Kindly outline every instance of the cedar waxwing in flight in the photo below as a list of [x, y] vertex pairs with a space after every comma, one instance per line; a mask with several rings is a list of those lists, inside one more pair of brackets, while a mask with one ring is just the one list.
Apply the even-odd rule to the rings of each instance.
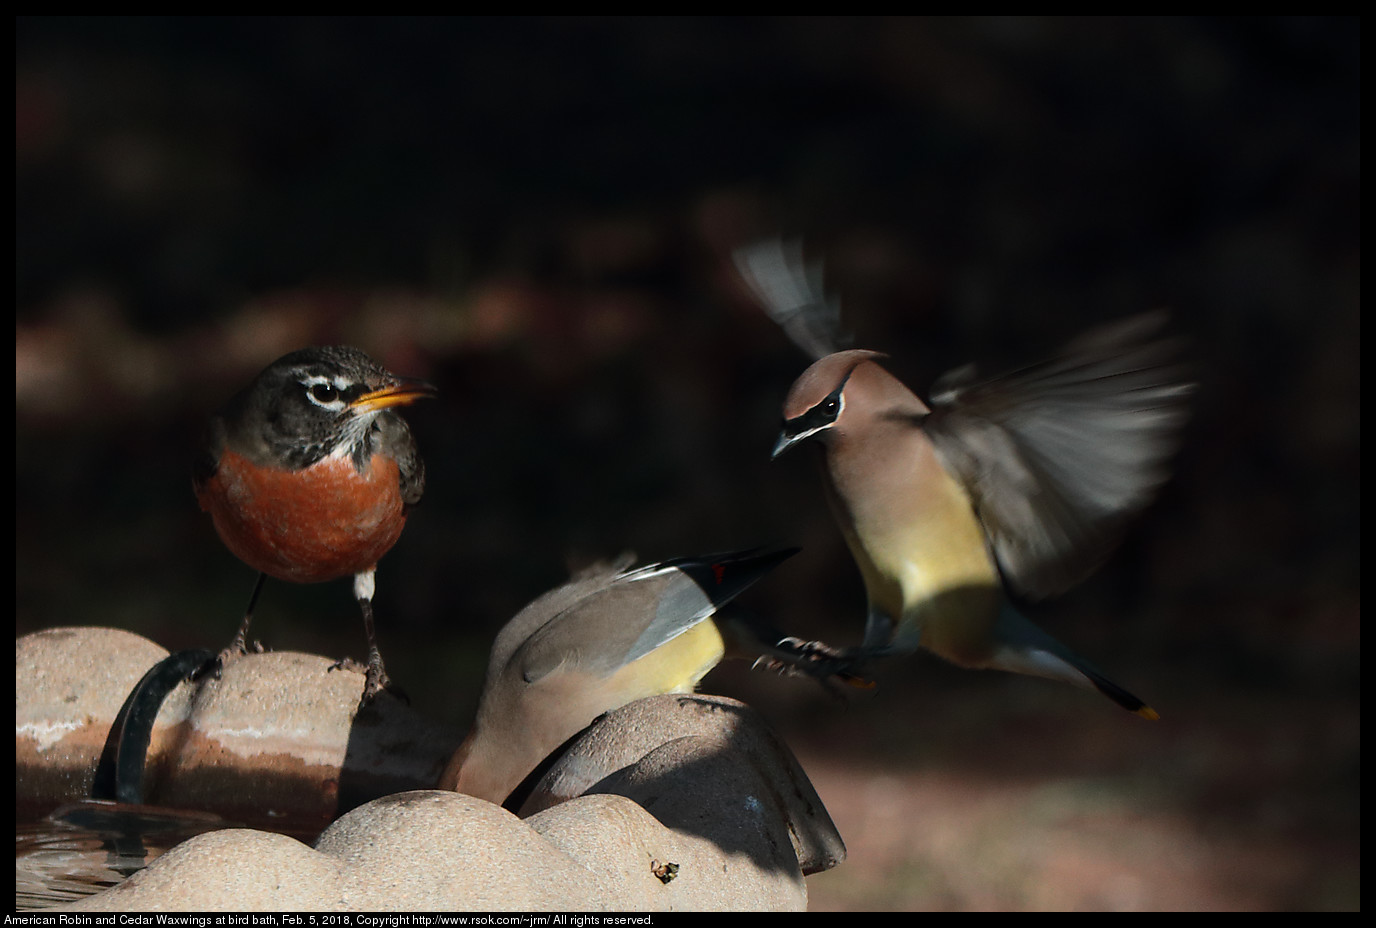
[[746, 626], [721, 620], [716, 611], [799, 549], [748, 551], [697, 558], [682, 558], [626, 571], [629, 562], [595, 566], [530, 603], [501, 629], [493, 644], [475, 721], [438, 784], [500, 805], [553, 750], [604, 713], [644, 697], [668, 693], [689, 693], [724, 656], [751, 656], [770, 652]]
[[787, 396], [774, 458], [805, 439], [816, 439], [824, 453], [823, 474], [828, 501], [865, 582], [869, 603], [862, 646], [844, 651], [796, 642], [800, 667], [822, 675], [872, 658], [911, 653], [921, 646], [960, 666], [1032, 674], [1095, 689], [1130, 711], [1154, 720], [1156, 712], [1011, 608], [1002, 585], [1030, 600], [1062, 593], [1089, 575], [1108, 555], [1130, 517], [1145, 506], [1165, 479], [1193, 386], [1181, 373], [1178, 342], [1154, 337], [1165, 314], [1145, 314], [1087, 333], [1045, 362], [983, 380], [968, 366], [941, 377], [926, 404], [881, 366], [882, 354], [865, 350], [839, 350], [839, 312], [822, 297], [819, 268], [802, 266], [801, 246], [770, 242], [737, 251], [736, 265], [755, 294], [798, 344], [818, 359], [796, 380]]

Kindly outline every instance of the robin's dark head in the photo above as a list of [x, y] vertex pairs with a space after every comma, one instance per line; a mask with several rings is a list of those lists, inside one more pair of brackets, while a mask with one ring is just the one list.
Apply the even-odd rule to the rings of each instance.
[[357, 457], [370, 447], [372, 435], [394, 418], [405, 429], [390, 408], [435, 395], [435, 388], [421, 381], [399, 377], [381, 367], [360, 349], [344, 346], [306, 348], [286, 355], [271, 363], [242, 391], [232, 399], [222, 415], [224, 438], [234, 450], [259, 464], [300, 470], [334, 453], [349, 453]]

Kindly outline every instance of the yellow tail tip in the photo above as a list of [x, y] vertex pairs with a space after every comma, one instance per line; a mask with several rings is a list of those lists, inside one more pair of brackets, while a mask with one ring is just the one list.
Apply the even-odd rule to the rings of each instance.
[[1160, 716], [1156, 711], [1150, 707], [1144, 705], [1135, 712], [1138, 716], [1151, 721], [1160, 721]]

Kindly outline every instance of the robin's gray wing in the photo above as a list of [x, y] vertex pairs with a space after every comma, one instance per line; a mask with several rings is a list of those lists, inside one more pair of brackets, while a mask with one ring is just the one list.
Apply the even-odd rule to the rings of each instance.
[[416, 505], [422, 497], [425, 489], [425, 467], [410, 429], [404, 418], [394, 412], [386, 411], [376, 417], [373, 426], [379, 433], [377, 449], [393, 458], [397, 462], [400, 494], [404, 503], [409, 506]]
[[1094, 331], [1076, 340], [1053, 359], [998, 377], [978, 381], [969, 366], [945, 375], [933, 388], [932, 413], [923, 423], [944, 462], [966, 485], [1006, 580], [1021, 595], [1035, 599], [1060, 593], [1082, 580], [1106, 559], [1129, 517], [1146, 505], [1169, 473], [1168, 460], [1177, 447], [1192, 387], [1179, 360], [1181, 341], [1154, 337], [1166, 314], [1150, 312]]
[[192, 463], [193, 490], [199, 494], [203, 486], [214, 476], [218, 469], [220, 458], [226, 446], [227, 437], [225, 419], [217, 415], [209, 420]]

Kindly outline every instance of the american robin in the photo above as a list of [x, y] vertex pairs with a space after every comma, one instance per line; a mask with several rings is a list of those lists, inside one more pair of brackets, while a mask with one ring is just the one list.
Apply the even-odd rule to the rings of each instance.
[[201, 508], [210, 514], [220, 538], [237, 557], [260, 572], [240, 629], [230, 645], [219, 656], [220, 667], [247, 651], [247, 629], [265, 576], [300, 583], [317, 583], [352, 575], [369, 645], [363, 706], [390, 683], [375, 638], [372, 606], [377, 562], [398, 541], [411, 507], [421, 500], [425, 470], [407, 423], [392, 409], [435, 394], [433, 386], [389, 373], [358, 348], [342, 347], [310, 347], [285, 355], [268, 366], [210, 422], [204, 448], [195, 465], [194, 487]]
[[941, 377], [926, 404], [879, 364], [884, 355], [868, 350], [836, 351], [837, 309], [820, 294], [820, 271], [802, 266], [800, 252], [770, 244], [738, 252], [737, 265], [766, 308], [818, 359], [794, 383], [783, 406], [783, 427], [772, 452], [774, 458], [808, 438], [821, 444], [827, 499], [862, 575], [870, 602], [862, 646], [841, 653], [814, 643], [800, 648], [813, 659], [801, 667], [818, 671], [883, 656], [911, 653], [921, 646], [963, 667], [999, 669], [1055, 679], [1097, 690], [1130, 711], [1155, 720], [1156, 712], [1012, 608], [1003, 587], [1028, 600], [1059, 594], [1085, 578], [1107, 558], [1130, 516], [1145, 507], [1167, 476], [1193, 385], [1182, 375], [1178, 341], [1158, 337], [1162, 314], [1145, 314], [1086, 334], [1048, 361], [982, 380], [968, 366]]
[[630, 570], [628, 559], [591, 568], [530, 603], [504, 626], [493, 643], [475, 722], [440, 780], [440, 786], [501, 804], [548, 755], [600, 715], [641, 698], [667, 693], [689, 693], [724, 656], [749, 657], [772, 654], [761, 638], [778, 639], [763, 632], [757, 620], [739, 613], [725, 618], [719, 609], [799, 549], [747, 551], [672, 560]]

